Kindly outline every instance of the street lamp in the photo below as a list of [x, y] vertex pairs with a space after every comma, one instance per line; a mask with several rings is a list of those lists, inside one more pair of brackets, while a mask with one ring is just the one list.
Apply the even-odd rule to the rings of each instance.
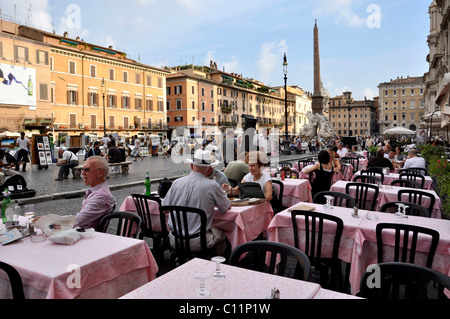
[[283, 154], [286, 155], [291, 155], [290, 146], [290, 144], [288, 138], [288, 112], [287, 91], [287, 67], [288, 65], [287, 60], [286, 53], [284, 53], [283, 64], [284, 79], [285, 85], [285, 132], [284, 147]]
[[104, 131], [104, 136], [106, 136], [106, 123], [105, 106], [105, 101], [106, 85], [105, 80], [106, 79], [102, 78], [101, 91], [102, 91], [103, 103], [103, 119], [104, 127], [103, 125]]

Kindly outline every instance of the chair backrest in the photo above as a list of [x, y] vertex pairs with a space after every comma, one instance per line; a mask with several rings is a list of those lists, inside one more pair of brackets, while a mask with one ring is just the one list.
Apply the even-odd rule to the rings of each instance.
[[293, 164], [292, 166], [292, 163], [288, 162], [279, 162], [279, 166], [283, 167], [287, 167], [292, 168]]
[[4, 271], [9, 278], [9, 279], [11, 286], [12, 295], [13, 299], [25, 299], [22, 280], [20, 275], [16, 269], [12, 266], [6, 263], [0, 261], [0, 269]]
[[270, 203], [273, 209], [275, 214], [283, 210], [282, 200], [284, 191], [284, 185], [282, 181], [274, 180], [272, 178], [272, 186], [274, 190], [274, 195]]
[[297, 216], [304, 216], [303, 223], [304, 223], [305, 243], [304, 253], [309, 257], [311, 264], [316, 264], [322, 257], [322, 245], [324, 221], [335, 223], [336, 227], [335, 235], [333, 243], [332, 258], [338, 260], [339, 245], [343, 230], [343, 221], [339, 217], [319, 212], [299, 210], [293, 210], [291, 213], [291, 217], [293, 228], [295, 248], [300, 249], [298, 227], [300, 219], [298, 221]]
[[404, 173], [400, 173], [399, 175], [399, 179], [405, 179], [414, 181], [419, 183], [421, 189], [422, 188], [423, 190], [425, 182], [425, 178], [423, 175], [417, 174]]
[[350, 170], [351, 164], [345, 163], [341, 163], [341, 172], [344, 178], [345, 179], [347, 175], [349, 168]]
[[238, 186], [239, 182], [234, 179], [230, 178], [228, 178], [230, 185], [230, 186], [234, 188], [234, 187]]
[[368, 175], [358, 175], [353, 177], [353, 182], [368, 183], [374, 184], [377, 185], [380, 183], [381, 183], [381, 178], [379, 177]]
[[393, 213], [397, 212], [398, 208], [397, 204], [402, 204], [406, 206], [405, 211], [406, 209], [406, 215], [417, 216], [426, 217], [430, 217], [430, 213], [427, 208], [424, 207], [413, 203], [400, 201], [396, 201], [392, 202], [388, 202], [383, 204], [380, 209], [380, 212]]
[[[418, 205], [422, 205], [422, 202], [424, 197], [428, 197], [429, 199], [429, 204], [427, 208], [430, 213], [431, 216], [433, 208], [436, 199], [434, 195], [430, 193], [420, 190], [413, 189], [409, 188], [410, 189], [402, 189], [398, 191], [398, 201], [406, 201], [411, 202]], [[409, 197], [405, 200], [402, 194], [407, 194], [408, 196]]]
[[359, 164], [359, 160], [358, 158], [348, 157], [342, 157], [341, 160], [342, 163], [347, 163], [352, 165], [353, 167], [353, 171], [354, 173], [358, 171]]
[[292, 176], [296, 176], [294, 178], [299, 179], [300, 177], [300, 176], [299, 172], [295, 170], [291, 170], [291, 174], [291, 178], [293, 178]]
[[142, 233], [138, 236], [142, 239], [144, 237], [154, 238], [154, 233], [151, 216], [151, 209], [148, 203], [148, 199], [157, 202], [159, 207], [161, 204], [161, 197], [154, 195], [131, 194], [133, 200], [138, 214], [142, 220], [142, 227], [141, 229]]
[[384, 183], [384, 174], [381, 172], [373, 170], [361, 170], [361, 175], [365, 175], [374, 176], [380, 178], [382, 183]]
[[[376, 206], [379, 190], [378, 186], [367, 183], [363, 183], [351, 182], [346, 184], [346, 194], [354, 196], [355, 201], [355, 205], [360, 209], [365, 209], [369, 210], [374, 211]], [[370, 188], [372, 190], [373, 198], [369, 197], [369, 192]], [[356, 193], [351, 195], [350, 190], [354, 188]]]
[[300, 171], [305, 167], [309, 165], [314, 165], [315, 163], [316, 162], [312, 159], [306, 159], [304, 160], [299, 160], [298, 163], [298, 167]]
[[412, 180], [402, 179], [396, 179], [391, 182], [391, 186], [395, 186], [412, 188], [421, 189], [421, 185], [419, 183]]
[[[432, 268], [433, 260], [439, 240], [440, 236], [436, 230], [414, 225], [391, 223], [379, 223], [376, 227], [376, 231], [378, 259], [378, 263], [383, 263], [383, 236], [386, 236], [392, 235], [392, 231], [388, 234], [388, 232], [383, 233], [384, 230], [393, 230], [394, 232], [394, 256], [392, 261], [397, 262], [408, 262], [413, 264], [415, 260], [416, 250], [418, 239], [422, 244], [425, 240], [425, 235], [431, 236], [431, 242], [429, 247], [427, 260], [426, 263], [426, 267]], [[419, 234], [421, 234], [421, 238], [419, 240]]]
[[314, 203], [325, 204], [326, 200], [325, 195], [329, 195], [334, 197], [332, 205], [335, 206], [343, 207], [352, 208], [355, 206], [355, 202], [353, 198], [349, 195], [344, 193], [329, 191], [324, 191], [316, 194], [315, 195], [313, 201]]
[[372, 167], [367, 168], [367, 170], [375, 172], [382, 173], [383, 175], [383, 167], [376, 166], [372, 166]]
[[106, 233], [109, 227], [111, 220], [117, 220], [117, 226], [115, 234], [119, 236], [134, 238], [137, 238], [142, 224], [142, 220], [140, 216], [134, 213], [117, 211], [105, 215], [101, 218], [95, 231]]
[[[429, 299], [435, 295], [438, 299], [448, 299], [444, 292], [444, 288], [450, 289], [450, 277], [439, 271], [418, 265], [408, 263], [396, 262], [388, 262], [375, 265], [371, 265], [364, 273], [361, 278], [360, 285], [360, 296], [369, 299]], [[379, 286], [374, 286], [371, 277], [373, 277], [375, 268], [377, 271]], [[433, 292], [437, 290], [437, 294]]]
[[[229, 264], [232, 265], [267, 273], [274, 274], [281, 276], [288, 276], [292, 278], [303, 280], [307, 280], [309, 275], [310, 265], [309, 258], [300, 250], [287, 244], [262, 240], [243, 243], [238, 246], [232, 251]], [[291, 259], [295, 260], [296, 264], [295, 269], [293, 272], [288, 268], [291, 263]], [[241, 258], [242, 254], [246, 254], [246, 257]], [[270, 261], [268, 266], [265, 261]]]
[[[171, 233], [174, 239], [174, 247], [168, 246], [174, 251], [178, 258], [179, 263], [181, 264], [194, 257], [200, 256], [206, 258], [208, 251], [206, 239], [206, 230], [207, 218], [206, 214], [202, 209], [184, 206], [161, 206], [160, 209], [161, 216], [164, 216], [165, 212], [169, 212], [170, 219], [172, 222], [172, 226]], [[189, 225], [188, 220], [194, 219], [199, 217], [200, 221], [200, 232], [196, 234], [192, 234], [189, 229]], [[195, 252], [191, 249], [190, 240], [197, 237], [200, 237], [200, 244], [201, 248], [200, 252]], [[164, 220], [164, 224], [162, 228], [166, 239], [168, 238], [167, 228]], [[166, 219], [161, 217], [161, 221]]]
[[425, 168], [413, 167], [412, 167], [405, 169], [401, 169], [399, 170], [399, 174], [404, 173], [415, 174], [413, 173], [419, 174], [424, 176], [428, 176], [428, 170]]

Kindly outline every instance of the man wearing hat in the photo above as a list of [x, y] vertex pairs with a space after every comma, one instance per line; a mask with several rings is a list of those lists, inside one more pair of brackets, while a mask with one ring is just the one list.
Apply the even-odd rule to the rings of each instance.
[[[188, 176], [175, 180], [162, 202], [162, 206], [187, 206], [201, 209], [207, 214], [207, 247], [210, 248], [216, 246], [216, 250], [219, 254], [224, 251], [225, 235], [222, 229], [212, 227], [214, 208], [218, 208], [219, 213], [223, 214], [230, 209], [231, 203], [226, 194], [222, 191], [221, 186], [216, 182], [208, 178], [214, 168], [219, 162], [212, 157], [210, 151], [200, 150], [196, 150], [193, 160], [187, 160], [191, 165], [192, 172]], [[201, 224], [199, 216], [188, 216], [189, 232], [194, 235], [200, 232], [200, 226]], [[191, 251], [200, 251], [200, 237], [191, 238]], [[171, 245], [175, 242], [171, 233], [169, 237]], [[173, 229], [171, 218], [168, 222], [170, 229]]]

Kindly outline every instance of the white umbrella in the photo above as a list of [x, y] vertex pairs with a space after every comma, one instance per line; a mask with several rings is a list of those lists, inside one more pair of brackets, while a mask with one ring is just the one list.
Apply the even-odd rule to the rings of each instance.
[[384, 131], [383, 134], [403, 134], [410, 135], [415, 134], [415, 131], [410, 130], [403, 127], [395, 127]]

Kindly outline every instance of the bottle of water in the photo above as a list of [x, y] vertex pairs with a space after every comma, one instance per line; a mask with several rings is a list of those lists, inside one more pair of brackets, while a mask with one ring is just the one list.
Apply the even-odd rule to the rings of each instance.
[[151, 182], [149, 174], [149, 172], [146, 172], [146, 178], [144, 183], [146, 190], [145, 195], [150, 195], [151, 193]]
[[3, 193], [4, 197], [2, 203], [2, 220], [3, 224], [6, 224], [7, 220], [8, 220], [6, 212], [7, 210], [11, 205], [10, 193], [8, 189], [6, 187], [5, 190]]

